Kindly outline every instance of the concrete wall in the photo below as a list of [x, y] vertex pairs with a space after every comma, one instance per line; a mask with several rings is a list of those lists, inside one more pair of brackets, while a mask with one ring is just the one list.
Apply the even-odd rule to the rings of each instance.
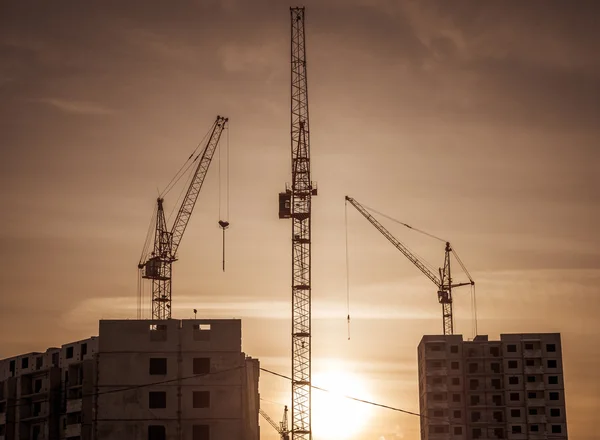
[[[97, 365], [96, 439], [147, 438], [149, 425], [161, 425], [166, 428], [166, 439], [192, 438], [193, 425], [209, 425], [211, 439], [258, 439], [258, 374], [257, 363], [250, 363], [253, 369], [249, 380], [245, 356], [241, 351], [241, 320], [176, 320], [160, 321], [140, 320], [136, 321], [101, 321]], [[150, 392], [165, 392], [166, 408], [150, 408]], [[165, 359], [167, 371], [163, 374], [150, 374], [150, 359]], [[194, 392], [208, 392], [210, 401], [207, 407], [194, 407]], [[194, 358], [208, 358], [211, 369], [207, 372], [194, 372]], [[250, 411], [255, 414], [252, 422], [249, 415]], [[249, 390], [257, 397], [249, 398]], [[248, 431], [255, 433], [249, 437], [245, 437]], [[255, 406], [248, 410], [250, 402]]]
[[[209, 425], [211, 440], [225, 439], [258, 440], [259, 378], [259, 360], [247, 358], [241, 350], [241, 320], [202, 320], [143, 321], [139, 320], [109, 320], [100, 322], [100, 336], [73, 342], [39, 353], [33, 352], [0, 361], [0, 440], [30, 440], [34, 429], [39, 431], [38, 440], [55, 439], [101, 440], [106, 439], [148, 439], [148, 426], [160, 425], [165, 427], [167, 439], [193, 439], [194, 425]], [[166, 408], [149, 408], [149, 392], [165, 391]], [[166, 373], [150, 374], [150, 360], [160, 358], [166, 361]], [[194, 407], [194, 392], [209, 392], [209, 397], [206, 407]], [[210, 359], [207, 363], [199, 362], [198, 367], [208, 366], [207, 372], [194, 370], [194, 358]]]
[[421, 419], [421, 440], [440, 440], [464, 438], [475, 439], [536, 439], [546, 435], [556, 439], [567, 438], [564, 385], [562, 370], [560, 334], [510, 334], [501, 336], [500, 341], [489, 341], [486, 335], [478, 336], [472, 341], [463, 341], [461, 335], [443, 336], [424, 336], [418, 348], [419, 372], [419, 395], [421, 412], [429, 417]]

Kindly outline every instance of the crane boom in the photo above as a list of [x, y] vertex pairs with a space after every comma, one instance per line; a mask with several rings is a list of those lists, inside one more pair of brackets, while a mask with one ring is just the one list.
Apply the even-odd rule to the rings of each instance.
[[351, 197], [347, 196], [344, 198], [349, 202], [385, 237], [419, 269], [426, 276], [438, 287], [442, 286], [442, 282], [438, 276], [432, 271], [427, 268], [409, 249], [398, 240], [379, 222], [359, 203]]
[[218, 115], [212, 127], [212, 131], [208, 143], [203, 151], [195, 171], [194, 176], [188, 188], [187, 192], [178, 212], [172, 228], [171, 254], [175, 257], [180, 243], [190, 218], [213, 157], [228, 119]]
[[470, 282], [453, 283], [451, 278], [450, 261], [450, 254], [454, 252], [449, 242], [445, 242], [445, 255], [443, 268], [439, 268], [439, 277], [432, 271], [415, 255], [404, 245], [398, 240], [359, 203], [351, 197], [345, 195], [345, 200], [353, 206], [385, 237], [420, 270], [426, 276], [438, 287], [438, 302], [442, 305], [443, 325], [443, 329], [444, 335], [452, 335], [454, 330], [452, 288], [475, 284], [469, 275]]
[[279, 424], [272, 419], [263, 409], [259, 409], [259, 412], [263, 417], [276, 431], [280, 433], [280, 428]]
[[280, 423], [275, 422], [264, 410], [260, 409], [259, 408], [259, 412], [267, 421], [280, 435], [281, 440], [289, 440], [289, 434], [287, 420], [288, 407], [285, 405], [284, 411], [283, 418]]
[[171, 318], [172, 284], [172, 263], [177, 260], [177, 251], [201, 189], [214, 154], [228, 119], [218, 115], [212, 127], [210, 138], [201, 154], [194, 159], [198, 164], [194, 172], [192, 179], [171, 230], [168, 230], [165, 218], [162, 196], [157, 199], [157, 209], [153, 251], [145, 261], [140, 261], [138, 268], [143, 271], [142, 278], [152, 279], [152, 319], [162, 320]]

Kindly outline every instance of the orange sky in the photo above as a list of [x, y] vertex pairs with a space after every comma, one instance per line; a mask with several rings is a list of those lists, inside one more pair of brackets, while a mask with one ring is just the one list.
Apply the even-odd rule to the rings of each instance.
[[[315, 375], [336, 367], [358, 376], [369, 397], [390, 405], [418, 411], [416, 347], [422, 335], [441, 331], [441, 319], [433, 285], [349, 206], [352, 340], [346, 341], [346, 293], [344, 195], [451, 241], [477, 282], [479, 331], [492, 337], [511, 332], [562, 332], [569, 434], [572, 440], [595, 439], [594, 419], [600, 408], [600, 355], [599, 236], [597, 232], [600, 94], [598, 7], [592, 2], [577, 2], [577, 8], [556, 2], [501, 3], [331, 0], [307, 2], [307, 42], [313, 176], [320, 186], [313, 213], [313, 369]], [[22, 2], [14, 0], [0, 4], [0, 134], [1, 250], [0, 358], [96, 335], [98, 318], [135, 318], [136, 266], [156, 197], [219, 114], [230, 117], [231, 223], [227, 238], [227, 272], [221, 272], [217, 161], [211, 167], [174, 267], [174, 317], [188, 318], [196, 307], [201, 317], [243, 317], [244, 351], [261, 359], [263, 367], [290, 373], [290, 224], [277, 218], [277, 194], [289, 179], [289, 5], [274, 1], [204, 0], [173, 2]], [[418, 439], [418, 419], [384, 410], [373, 410], [368, 428], [353, 437], [358, 440]], [[382, 220], [390, 230], [437, 266], [442, 262], [443, 246]], [[455, 295], [456, 332], [472, 337], [468, 290]], [[287, 404], [290, 384], [264, 374], [260, 390], [263, 398]], [[266, 401], [263, 406], [278, 419], [282, 407]], [[278, 438], [263, 422], [264, 439]], [[175, 201], [166, 199], [167, 213]]]

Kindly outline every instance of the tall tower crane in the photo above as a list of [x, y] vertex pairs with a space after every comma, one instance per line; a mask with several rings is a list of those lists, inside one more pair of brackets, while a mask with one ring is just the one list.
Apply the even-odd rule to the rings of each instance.
[[291, 20], [291, 154], [292, 182], [291, 187], [287, 186], [285, 192], [279, 194], [279, 218], [292, 218], [292, 439], [297, 440], [312, 440], [311, 423], [311, 209], [312, 197], [317, 195], [316, 186], [311, 182], [310, 159], [310, 139], [307, 82], [305, 36], [305, 7], [290, 8]]
[[171, 310], [172, 292], [171, 288], [172, 276], [172, 265], [177, 259], [177, 252], [204, 181], [214, 154], [228, 119], [218, 115], [212, 126], [210, 137], [203, 151], [193, 159], [198, 162], [191, 181], [171, 229], [167, 228], [163, 205], [163, 197], [158, 197], [157, 204], [156, 219], [153, 248], [150, 254], [142, 257], [138, 265], [138, 269], [143, 272], [141, 277], [152, 280], [152, 319], [161, 320], [171, 318]]
[[273, 420], [266, 412], [261, 409], [260, 408], [259, 412], [267, 421], [280, 435], [281, 440], [290, 440], [289, 432], [288, 427], [288, 407], [285, 405], [283, 417], [282, 421], [278, 423]]
[[[443, 325], [443, 329], [444, 335], [452, 335], [454, 330], [453, 315], [453, 309], [452, 289], [455, 288], [468, 285], [474, 285], [474, 282], [459, 258], [452, 248], [449, 242], [445, 242], [445, 255], [443, 268], [439, 268], [439, 275], [432, 271], [415, 255], [403, 244], [398, 240], [382, 225], [359, 203], [351, 197], [347, 196], [344, 199], [353, 206], [386, 238], [403, 254], [427, 277], [438, 287], [438, 302], [442, 305]], [[452, 281], [450, 263], [450, 254], [453, 254], [469, 278], [470, 282], [454, 283]]]

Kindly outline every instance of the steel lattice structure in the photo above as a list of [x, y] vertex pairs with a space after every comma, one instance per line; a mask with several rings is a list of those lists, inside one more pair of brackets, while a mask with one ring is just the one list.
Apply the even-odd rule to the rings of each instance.
[[351, 197], [347, 196], [344, 199], [353, 206], [386, 238], [420, 270], [426, 276], [438, 287], [438, 301], [442, 305], [443, 325], [444, 335], [452, 335], [454, 326], [453, 319], [453, 310], [452, 289], [458, 287], [470, 285], [475, 285], [471, 278], [469, 282], [459, 283], [452, 283], [450, 264], [450, 253], [454, 253], [449, 242], [445, 242], [445, 255], [443, 268], [439, 268], [439, 275], [431, 270], [414, 254], [402, 243], [398, 240], [358, 202]]
[[195, 157], [194, 161], [198, 161], [194, 174], [170, 232], [167, 227], [163, 206], [163, 198], [157, 198], [157, 205], [156, 225], [153, 250], [145, 262], [140, 262], [139, 269], [143, 269], [143, 278], [152, 279], [152, 319], [161, 320], [171, 318], [171, 311], [172, 291], [171, 287], [172, 277], [172, 265], [177, 259], [177, 251], [195, 205], [213, 157], [228, 119], [218, 115], [212, 127], [210, 138], [205, 147], [199, 155]]
[[317, 193], [311, 180], [310, 163], [310, 142], [305, 41], [305, 8], [290, 8], [291, 18], [291, 149], [292, 185], [284, 193], [280, 193], [280, 218], [292, 218], [292, 402], [291, 431], [293, 440], [312, 439], [311, 426], [311, 200]]

